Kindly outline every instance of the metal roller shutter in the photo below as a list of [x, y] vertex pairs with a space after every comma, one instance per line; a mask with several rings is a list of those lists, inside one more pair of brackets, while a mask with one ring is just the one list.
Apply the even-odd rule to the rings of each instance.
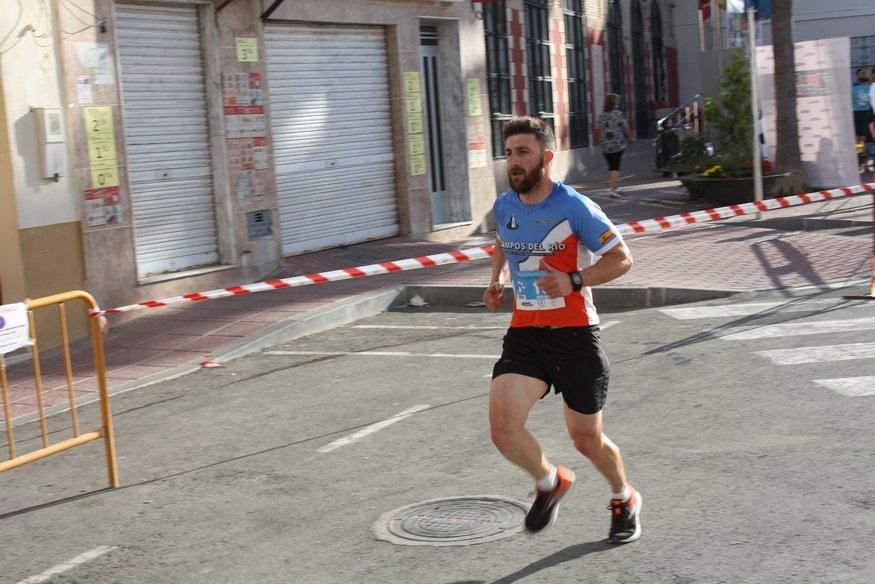
[[273, 143], [277, 177], [280, 224], [284, 254], [292, 254], [395, 235], [398, 231], [394, 160], [385, 36], [382, 28], [308, 25], [270, 24], [265, 29]]
[[137, 264], [139, 277], [183, 270], [218, 263], [217, 239], [204, 73], [198, 15], [196, 7], [118, 4], [116, 8], [124, 122]]

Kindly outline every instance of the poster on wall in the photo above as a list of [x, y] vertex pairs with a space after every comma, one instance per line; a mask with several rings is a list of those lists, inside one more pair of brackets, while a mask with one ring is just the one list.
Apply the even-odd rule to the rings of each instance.
[[120, 203], [119, 186], [86, 189], [84, 192], [84, 204], [86, 225], [89, 227], [98, 227], [112, 225], [117, 225], [123, 222], [123, 211]]
[[[800, 146], [806, 183], [817, 188], [829, 188], [857, 184], [859, 180], [852, 112], [850, 66], [850, 43], [848, 37], [799, 42], [795, 44], [797, 106]], [[769, 151], [774, 158], [776, 151], [776, 105], [774, 85], [774, 62], [771, 46], [758, 47], [758, 73], [765, 138]]]
[[119, 182], [113, 116], [111, 107], [103, 106], [99, 107], [83, 107], [92, 181], [92, 188], [100, 188], [118, 186]]
[[30, 337], [27, 307], [25, 303], [14, 303], [16, 304], [0, 305], [0, 355], [11, 352], [23, 347], [32, 345], [33, 343]]
[[238, 62], [259, 62], [258, 40], [257, 38], [245, 37], [236, 37], [235, 39], [237, 58]]
[[108, 43], [84, 42], [75, 42], [75, 47], [76, 53], [80, 63], [85, 68], [90, 70], [96, 85], [112, 85], [115, 83], [113, 61]]
[[267, 132], [266, 119], [264, 114], [263, 93], [260, 73], [235, 73], [223, 75], [223, 98], [226, 123], [226, 134], [228, 138], [262, 138], [266, 140]]

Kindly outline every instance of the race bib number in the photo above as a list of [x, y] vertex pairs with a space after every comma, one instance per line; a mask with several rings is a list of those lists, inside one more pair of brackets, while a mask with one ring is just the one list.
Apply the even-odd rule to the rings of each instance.
[[514, 292], [516, 308], [520, 310], [551, 310], [565, 307], [565, 302], [563, 298], [551, 298], [537, 286], [536, 281], [547, 274], [547, 271], [529, 270], [521, 270], [512, 274], [514, 286]]

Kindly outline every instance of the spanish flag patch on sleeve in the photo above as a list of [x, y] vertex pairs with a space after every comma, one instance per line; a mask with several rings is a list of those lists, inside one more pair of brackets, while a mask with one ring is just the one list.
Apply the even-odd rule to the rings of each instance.
[[599, 236], [598, 240], [601, 245], [603, 245], [616, 235], [610, 228], [603, 233]]

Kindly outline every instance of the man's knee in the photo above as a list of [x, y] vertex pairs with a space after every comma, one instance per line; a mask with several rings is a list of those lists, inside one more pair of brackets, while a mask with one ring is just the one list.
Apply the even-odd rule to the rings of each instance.
[[491, 439], [496, 448], [501, 452], [505, 452], [513, 450], [520, 444], [524, 430], [524, 426], [508, 423], [505, 421], [493, 421], [491, 425]]
[[590, 429], [577, 429], [568, 432], [573, 441], [575, 448], [582, 454], [588, 458], [591, 458], [593, 454], [600, 450], [603, 442], [602, 437], [602, 433], [600, 428], [594, 428]]

